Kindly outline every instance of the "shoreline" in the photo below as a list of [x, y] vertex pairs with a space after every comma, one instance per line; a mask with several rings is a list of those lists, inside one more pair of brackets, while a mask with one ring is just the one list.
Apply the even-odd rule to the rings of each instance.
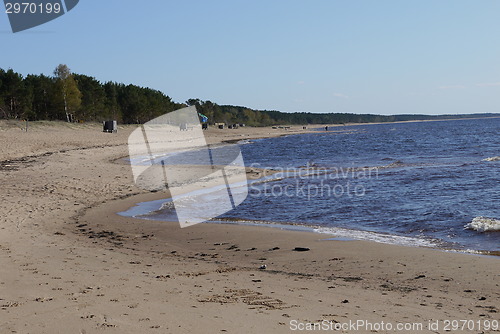
[[[245, 226], [251, 226], [259, 228], [271, 228], [280, 230], [297, 231], [314, 234], [324, 240], [344, 240], [370, 242], [405, 247], [430, 249], [438, 251], [479, 256], [485, 256], [500, 259], [500, 251], [496, 251], [455, 248], [440, 246], [426, 239], [411, 237], [400, 235], [379, 232], [360, 230], [345, 228], [333, 228], [339, 232], [323, 232], [319, 230], [323, 227], [316, 225], [310, 225], [298, 223], [292, 223], [268, 221], [256, 221], [245, 219], [234, 220], [229, 218], [227, 219], [219, 219], [215, 218], [209, 221], [203, 222], [203, 224], [221, 224]], [[155, 212], [159, 211], [165, 202], [171, 201], [171, 197], [165, 195], [151, 201], [137, 202], [126, 210], [114, 213], [120, 216], [141, 221], [142, 220], [152, 221], [160, 223], [178, 224], [178, 222], [169, 221], [155, 218], [148, 218], [148, 216], [154, 216]], [[373, 238], [381, 238], [377, 240], [373, 240]], [[357, 234], [355, 237], [350, 233]], [[350, 236], [345, 236], [345, 234], [350, 234]], [[160, 202], [154, 204], [152, 202]], [[149, 208], [145, 207], [152, 206]]]
[[[317, 225], [297, 222], [259, 221], [248, 220], [243, 218], [239, 219], [224, 219], [221, 221], [215, 218], [207, 223], [215, 223], [270, 227], [275, 225], [275, 228], [282, 229], [291, 226], [301, 226], [313, 233], [319, 234], [333, 238], [349, 238], [353, 240], [359, 240], [408, 247], [422, 247], [447, 252], [451, 252], [496, 257], [500, 256], [500, 251], [496, 250], [468, 248], [468, 246], [439, 239], [435, 239], [430, 236], [426, 238], [381, 232], [351, 228], [342, 228], [325, 226], [321, 227]], [[139, 208], [144, 206], [148, 206], [150, 202], [138, 202], [133, 206], [119, 213], [121, 215], [142, 220], [169, 221], [157, 218], [147, 218], [151, 215], [154, 216], [161, 208], [162, 204], [171, 200], [171, 197], [165, 196], [160, 199], [161, 203], [157, 206], [149, 208]], [[220, 145], [226, 143], [237, 143], [243, 139], [237, 139], [225, 140], [220, 143], [213, 143], [212, 145]], [[265, 137], [261, 138], [250, 138], [242, 140], [267, 139], [271, 139], [274, 137]], [[285, 133], [278, 136], [300, 135], [305, 133], [297, 133], [289, 134]], [[252, 181], [260, 182], [264, 182], [264, 179], [252, 179]], [[184, 194], [188, 196], [190, 193], [189, 186]], [[135, 215], [126, 213], [134, 209]], [[314, 133], [323, 133], [323, 131], [317, 131], [313, 129]], [[267, 174], [260, 170], [260, 175]], [[247, 177], [250, 174], [247, 166]]]
[[[214, 301], [200, 303], [210, 308], [218, 307], [227, 311], [226, 303], [219, 300], [232, 297], [232, 290], [242, 289], [247, 293], [265, 291], [269, 289], [265, 299], [280, 306], [263, 306], [266, 319], [273, 318], [279, 323], [283, 322], [282, 310], [286, 310], [287, 319], [314, 319], [325, 312], [324, 307], [335, 311], [330, 318], [341, 321], [340, 310], [345, 311], [353, 317], [357, 309], [365, 310], [363, 317], [372, 321], [384, 320], [395, 322], [401, 314], [405, 314], [404, 318], [414, 321], [424, 319], [429, 320], [468, 314], [474, 318], [473, 307], [477, 308], [484, 297], [491, 305], [495, 305], [494, 300], [499, 298], [494, 277], [499, 277], [497, 257], [472, 254], [449, 252], [433, 249], [390, 245], [358, 240], [331, 240], [318, 234], [305, 231], [294, 231], [254, 226], [204, 223], [182, 229], [175, 223], [141, 220], [120, 216], [115, 213], [136, 202], [139, 197], [135, 196], [123, 200], [113, 201], [89, 210], [77, 223], [84, 224], [91, 236], [107, 231], [107, 235], [96, 242], [103, 247], [111, 247], [117, 251], [124, 249], [131, 250], [148, 263], [159, 255], [164, 269], [159, 269], [160, 263], [152, 261], [149, 271], [152, 276], [163, 280], [164, 272], [168, 272], [168, 280], [175, 280], [184, 275], [193, 277], [195, 285], [205, 286], [205, 276], [215, 274], [216, 280], [210, 279], [212, 289], [218, 292], [207, 298]], [[304, 296], [304, 288], [315, 295], [314, 300], [290, 306], [290, 289]], [[391, 299], [397, 306], [397, 314], [381, 316], [382, 310]], [[183, 271], [171, 272], [172, 258], [182, 263]], [[497, 309], [487, 308], [488, 312], [479, 318], [496, 319]], [[190, 272], [193, 264], [203, 267], [201, 271]], [[297, 247], [309, 247], [309, 251], [301, 252], [293, 251]], [[282, 325], [275, 328], [277, 332], [290, 332]], [[240, 300], [237, 306], [231, 303], [234, 308], [245, 307], [245, 302]], [[414, 300], [420, 300], [420, 306], [415, 307]], [[325, 306], [321, 300], [328, 300], [331, 304]], [[248, 310], [254, 309], [253, 304], [247, 304]], [[474, 266], [474, 273], [469, 270], [470, 266]], [[267, 269], [258, 269], [265, 264]], [[143, 199], [152, 197], [139, 195]], [[485, 276], [491, 279], [484, 282]]]
[[[430, 321], [468, 319], [476, 321], [498, 321], [500, 304], [498, 259], [459, 253], [448, 253], [430, 249], [404, 247], [361, 241], [322, 241], [320, 234], [227, 224], [201, 224], [181, 229], [177, 223], [161, 223], [122, 217], [116, 214], [141, 201], [160, 199], [166, 194], [144, 192], [134, 186], [129, 165], [113, 162], [127, 153], [127, 138], [133, 127], [120, 128], [118, 134], [104, 134], [99, 124], [69, 127], [52, 124], [25, 132], [15, 129], [0, 131], [0, 138], [4, 144], [0, 149], [0, 176], [2, 180], [0, 234], [0, 311], [3, 320], [0, 326], [1, 333], [21, 332], [46, 333], [62, 332], [91, 333], [103, 331], [110, 333], [201, 333], [207, 332], [254, 333], [291, 333], [291, 322], [311, 323], [324, 320], [339, 323], [360, 320], [391, 323], [412, 322], [426, 325]], [[244, 132], [215, 130], [212, 142], [281, 133], [262, 129], [249, 129]], [[15, 162], [6, 161], [29, 156], [36, 157]], [[427, 326], [421, 333], [436, 333]]]

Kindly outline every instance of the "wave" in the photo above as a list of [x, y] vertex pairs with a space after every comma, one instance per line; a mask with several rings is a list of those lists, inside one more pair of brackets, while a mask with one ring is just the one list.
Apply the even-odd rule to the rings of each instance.
[[237, 142], [237, 144], [242, 145], [250, 144], [254, 143], [254, 141], [249, 139], [243, 139], [245, 140], [241, 140]]
[[428, 239], [385, 234], [381, 233], [357, 230], [354, 230], [336, 227], [322, 227], [314, 229], [314, 232], [325, 234], [329, 234], [333, 236], [357, 240], [364, 240], [387, 244], [415, 247], [421, 247], [438, 248], [441, 246], [441, 242], [436, 239]]
[[496, 219], [479, 216], [480, 217], [475, 217], [472, 221], [464, 226], [467, 230], [468, 229], [474, 230], [480, 232], [497, 231], [500, 231], [500, 220]]
[[325, 240], [362, 240], [388, 244], [415, 247], [440, 248], [444, 242], [438, 239], [410, 237], [351, 229], [336, 227], [324, 227], [309, 225], [305, 225], [298, 223], [292, 223], [276, 222], [264, 220], [252, 220], [233, 217], [226, 218], [217, 218], [209, 222], [212, 223], [235, 224], [258, 226], [263, 226], [288, 230], [301, 231], [305, 231], [328, 235], [333, 238]]
[[394, 168], [410, 166], [400, 161], [402, 160], [398, 160], [396, 161], [391, 163], [387, 165], [376, 167], [379, 168]]
[[489, 161], [487, 162], [496, 161], [500, 161], [500, 156], [495, 156], [493, 157], [489, 157], [482, 160], [483, 161]]

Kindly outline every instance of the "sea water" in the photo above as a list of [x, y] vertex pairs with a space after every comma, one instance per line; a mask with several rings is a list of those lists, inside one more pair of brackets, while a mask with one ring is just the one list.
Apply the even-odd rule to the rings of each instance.
[[[327, 131], [242, 142], [240, 146], [246, 166], [271, 169], [273, 174], [269, 176], [259, 175], [256, 180], [249, 180], [249, 193], [247, 199], [235, 209], [215, 219], [216, 222], [263, 224], [274, 226], [300, 226], [326, 235], [413, 246], [434, 247], [475, 252], [500, 251], [500, 118], [380, 124], [332, 127]], [[135, 215], [146, 219], [165, 220], [175, 219], [175, 209], [167, 201], [161, 209], [145, 215]], [[213, 199], [207, 194], [206, 202], [199, 205], [209, 205]]]

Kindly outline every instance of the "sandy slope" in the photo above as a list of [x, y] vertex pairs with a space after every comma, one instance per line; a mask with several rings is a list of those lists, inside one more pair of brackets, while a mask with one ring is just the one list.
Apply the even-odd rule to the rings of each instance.
[[[341, 323], [369, 321], [373, 326], [406, 322], [422, 324], [423, 332], [444, 333], [445, 320], [474, 320], [472, 333], [493, 333], [478, 326], [500, 317], [500, 272], [499, 259], [353, 241], [320, 241], [321, 235], [252, 227], [206, 224], [180, 229], [177, 224], [142, 221], [120, 217], [114, 213], [126, 209], [136, 202], [159, 198], [160, 194], [145, 193], [133, 185], [129, 166], [115, 162], [127, 154], [126, 140], [133, 127], [120, 128], [118, 134], [101, 133], [99, 125], [33, 124], [27, 133], [20, 130], [20, 123], [3, 121], [0, 125], [0, 175], [2, 187], [0, 205], [0, 333], [289, 333], [292, 325], [326, 320]], [[210, 142], [283, 134], [286, 130], [248, 129], [210, 131]], [[355, 331], [351, 328], [340, 332], [359, 333], [370, 332], [364, 326]], [[439, 321], [437, 330], [429, 330], [429, 322]], [[292, 251], [296, 247], [310, 247], [308, 252]], [[258, 269], [265, 263], [268, 269]]]

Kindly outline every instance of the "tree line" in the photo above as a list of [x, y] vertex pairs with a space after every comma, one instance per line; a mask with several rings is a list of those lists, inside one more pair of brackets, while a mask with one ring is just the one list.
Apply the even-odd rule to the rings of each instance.
[[251, 126], [265, 126], [283, 124], [297, 125], [314, 124], [335, 124], [385, 122], [440, 119], [480, 117], [492, 116], [497, 114], [441, 115], [437, 116], [427, 115], [393, 115], [389, 116], [369, 114], [331, 113], [318, 113], [300, 112], [288, 113], [271, 110], [256, 110], [242, 106], [220, 105], [211, 101], [203, 101], [199, 99], [190, 99], [184, 103], [175, 102], [161, 91], [131, 84], [127, 85], [110, 81], [103, 83], [90, 76], [72, 73], [66, 65], [60, 64], [55, 69], [52, 76], [30, 74], [25, 77], [11, 69], [5, 70], [0, 68], [0, 118], [9, 119], [40, 120], [64, 120], [70, 122], [79, 122], [113, 120], [128, 124], [141, 124], [166, 113], [187, 106], [196, 106], [198, 111], [209, 118], [209, 123], [244, 124]]
[[216, 122], [223, 122], [228, 124], [243, 123], [252, 126], [287, 125], [328, 124], [369, 123], [379, 123], [409, 121], [422, 120], [439, 120], [469, 118], [475, 118], [500, 116], [500, 114], [472, 114], [450, 115], [433, 115], [411, 114], [389, 115], [365, 114], [341, 113], [321, 113], [299, 112], [283, 112], [272, 110], [254, 110], [250, 108], [240, 106], [224, 105], [218, 105], [210, 101], [202, 101], [198, 99], [190, 99], [185, 104], [197, 106], [197, 110]]
[[186, 104], [173, 102], [170, 97], [159, 91], [130, 84], [111, 82], [102, 83], [93, 77], [80, 74], [73, 74], [66, 65], [60, 64], [54, 71], [54, 76], [38, 75], [31, 74], [24, 77], [11, 69], [5, 70], [0, 68], [0, 118], [9, 119], [44, 120], [89, 121], [99, 121], [114, 119], [122, 123], [139, 124], [174, 110], [181, 108]]

